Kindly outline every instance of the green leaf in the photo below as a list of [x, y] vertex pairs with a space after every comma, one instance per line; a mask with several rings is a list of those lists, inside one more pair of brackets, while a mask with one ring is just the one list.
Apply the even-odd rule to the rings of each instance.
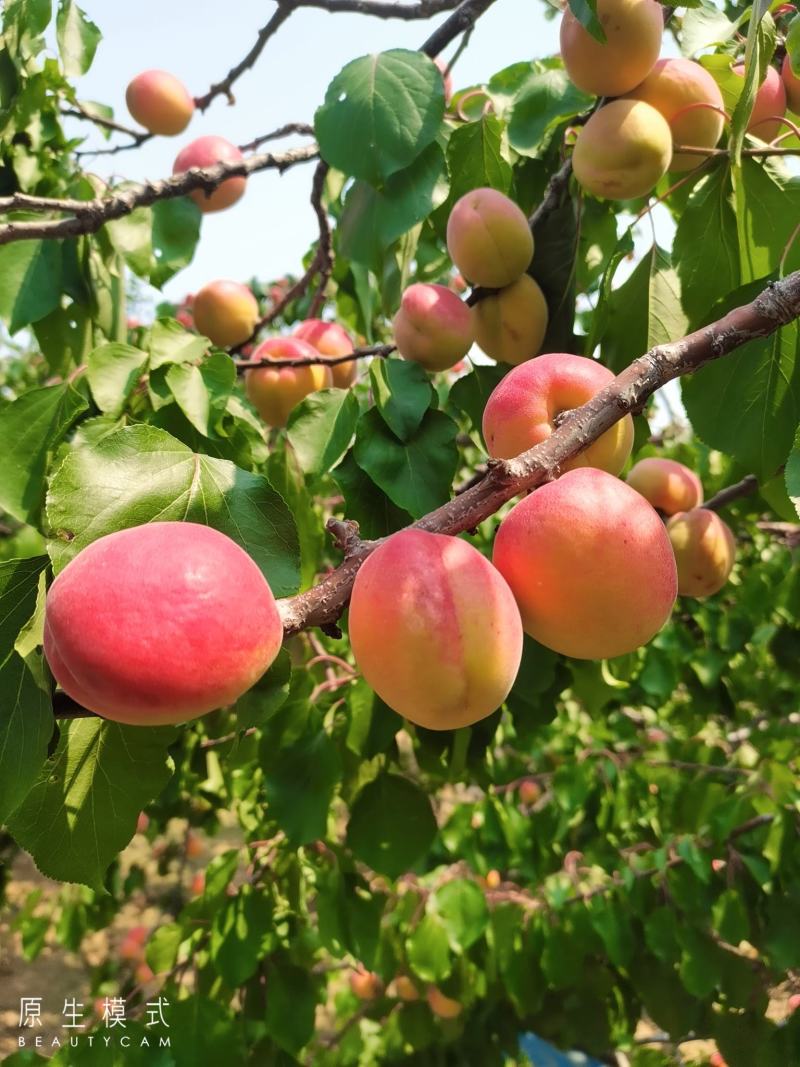
[[198, 206], [188, 196], [166, 200], [158, 201], [151, 207], [152, 217], [151, 243], [156, 266], [150, 270], [150, 283], [159, 288], [192, 261], [200, 235], [202, 214]]
[[680, 978], [687, 991], [694, 997], [704, 998], [710, 995], [719, 985], [721, 978], [722, 963], [724, 958], [722, 950], [706, 935], [688, 925], [679, 929], [679, 939], [683, 947], [683, 952], [679, 968]]
[[[711, 3], [703, 3], [702, 5], [687, 10], [682, 17], [680, 34], [682, 55], [693, 56], [712, 45], [723, 44], [736, 33], [738, 23], [729, 21], [726, 15]], [[730, 55], [719, 56], [730, 66]]]
[[595, 898], [589, 911], [592, 924], [602, 940], [611, 961], [615, 966], [622, 968], [627, 966], [634, 952], [635, 940], [630, 919], [623, 906], [616, 901], [611, 901], [601, 896]]
[[370, 378], [376, 406], [388, 427], [400, 441], [407, 441], [415, 434], [434, 398], [434, 392], [427, 374], [419, 364], [398, 359], [373, 360], [370, 367]]
[[[244, 1062], [246, 1058], [242, 1029], [230, 1010], [219, 997], [214, 998], [195, 992], [184, 1001], [170, 996], [170, 1005], [164, 1014], [169, 1025], [171, 1041], [170, 1050], [172, 1059], [157, 1067], [194, 1067], [199, 1063], [233, 1064]], [[121, 1049], [126, 1058], [118, 1067], [128, 1067], [130, 1049]], [[154, 1060], [152, 1048], [148, 1050], [147, 1062]], [[154, 1030], [148, 1030], [152, 1046], [156, 1044], [152, 1037]]]
[[229, 462], [196, 453], [164, 431], [145, 425], [136, 425], [116, 431], [91, 446], [71, 450], [53, 477], [47, 499], [47, 515], [56, 536], [48, 548], [57, 573], [85, 546], [107, 533], [153, 521], [192, 521], [212, 526], [229, 536], [251, 555], [267, 578], [275, 596], [286, 596], [297, 590], [299, 565], [296, 529], [288, 508], [264, 477], [241, 470]]
[[291, 1054], [297, 1053], [310, 1039], [314, 1031], [316, 996], [314, 981], [308, 970], [280, 960], [271, 960], [266, 969], [267, 1000], [265, 1020], [268, 1032], [279, 1047]]
[[406, 949], [410, 967], [422, 981], [435, 983], [446, 979], [452, 970], [452, 961], [450, 955], [450, 937], [444, 924], [436, 915], [428, 913], [422, 919], [416, 928], [406, 941]]
[[510, 369], [507, 365], [498, 364], [492, 366], [474, 365], [471, 372], [458, 379], [451, 388], [448, 400], [450, 404], [468, 417], [475, 431], [482, 433], [482, 415], [491, 393]]
[[62, 274], [62, 251], [60, 243], [52, 240], [27, 240], [8, 244], [0, 249], [0, 317], [7, 323], [9, 332], [13, 335], [22, 328], [45, 317], [59, 305]]
[[40, 576], [47, 565], [47, 558], [43, 556], [35, 556], [27, 559], [14, 559], [0, 563], [0, 666], [4, 663], [13, 650], [21, 629], [31, 619], [36, 607]]
[[148, 940], [145, 954], [147, 962], [155, 974], [163, 974], [169, 972], [175, 964], [180, 944], [187, 935], [179, 923], [165, 923], [158, 926], [153, 932]]
[[34, 783], [47, 755], [47, 749], [54, 727], [52, 703], [47, 688], [37, 680], [23, 659], [15, 653], [0, 668], [0, 825], [4, 824], [10, 815], [23, 801]]
[[793, 450], [786, 464], [785, 475], [786, 490], [797, 512], [800, 517], [800, 427], [798, 427]]
[[341, 763], [338, 751], [324, 730], [317, 725], [314, 730], [292, 745], [278, 750], [271, 743], [262, 745], [262, 765], [264, 769], [264, 787], [271, 817], [275, 819], [293, 847], [326, 837], [328, 815], [333, 796], [341, 774]]
[[347, 830], [347, 843], [356, 856], [375, 870], [395, 878], [411, 868], [427, 853], [437, 833], [437, 826], [429, 798], [419, 787], [405, 778], [392, 774], [383, 774], [362, 789], [353, 804]]
[[448, 416], [438, 410], [428, 410], [418, 430], [411, 439], [403, 443], [388, 428], [376, 409], [364, 414], [359, 421], [354, 452], [355, 461], [387, 495], [395, 505], [407, 511], [416, 519], [448, 501], [458, 464], [458, 451], [455, 441], [458, 430], [456, 423]]
[[[264, 472], [270, 483], [287, 504], [296, 525], [301, 557], [301, 583], [304, 590], [313, 584], [317, 574], [317, 564], [323, 552], [326, 542], [324, 527], [315, 509], [313, 499], [306, 486], [305, 479], [296, 456], [291, 448], [275, 449], [267, 460]], [[338, 478], [340, 468], [336, 468]]]
[[129, 345], [117, 342], [101, 345], [88, 356], [87, 376], [95, 402], [101, 411], [115, 415], [121, 413], [126, 401], [140, 379], [148, 360], [147, 353]]
[[[754, 0], [751, 10], [745, 52], [744, 86], [738, 102], [733, 112], [731, 123], [731, 155], [735, 164], [739, 165], [741, 161], [741, 152], [751, 114], [758, 90], [762, 82], [775, 50], [776, 38], [775, 24], [769, 12], [770, 0]], [[758, 131], [753, 131], [759, 136]]]
[[189, 332], [174, 319], [160, 318], [152, 325], [149, 344], [151, 368], [155, 369], [166, 363], [192, 363], [203, 357], [211, 344], [208, 339]]
[[324, 103], [315, 114], [315, 129], [322, 156], [330, 165], [354, 177], [363, 179], [376, 186], [397, 172], [409, 166], [436, 137], [444, 115], [444, 92], [441, 74], [431, 59], [420, 53], [402, 49], [395, 49], [382, 53], [364, 56], [347, 64], [328, 86]]
[[795, 230], [795, 218], [800, 212], [800, 182], [790, 180], [777, 168], [751, 158], [744, 157], [740, 168], [733, 171], [741, 269], [741, 284], [747, 283], [770, 274], [775, 270]]
[[392, 175], [379, 190], [364, 181], [356, 181], [347, 194], [338, 232], [342, 254], [358, 262], [379, 269], [384, 251], [412, 227], [423, 220], [446, 199], [448, 190], [444, 156], [437, 143], [429, 146], [412, 165]]
[[59, 443], [76, 420], [89, 406], [87, 400], [72, 384], [65, 384], [29, 390], [0, 411], [0, 506], [20, 521], [37, 525], [43, 500], [45, 475], [50, 452]]
[[324, 473], [334, 468], [350, 445], [359, 415], [358, 401], [350, 390], [328, 389], [312, 394], [295, 407], [290, 416], [287, 431], [289, 441], [303, 470], [310, 474]]
[[67, 308], [57, 307], [48, 315], [34, 324], [33, 329], [41, 351], [52, 373], [61, 377], [66, 377], [72, 369], [85, 362], [93, 346], [91, 320], [88, 309], [72, 303]]
[[600, 44], [606, 43], [605, 33], [597, 15], [597, 0], [569, 0], [569, 8], [575, 17]]
[[713, 924], [716, 931], [723, 940], [730, 944], [736, 945], [750, 937], [750, 924], [748, 914], [740, 891], [732, 888], [724, 890], [715, 903], [713, 910]]
[[373, 480], [358, 466], [351, 451], [338, 466], [334, 476], [345, 498], [345, 513], [349, 518], [358, 523], [361, 536], [367, 539], [378, 539], [396, 531], [410, 524], [412, 520], [411, 514], [395, 506], [387, 496], [379, 490]]
[[9, 829], [18, 844], [31, 854], [41, 873], [57, 880], [82, 883], [102, 893], [105, 873], [112, 860], [133, 836], [140, 811], [164, 788], [174, 769], [166, 750], [177, 734], [173, 728], [140, 728], [123, 726], [96, 718], [70, 720], [62, 725], [58, 746], [52, 757], [48, 759], [28, 795], [9, 820]]
[[474, 881], [465, 879], [453, 879], [437, 889], [432, 898], [433, 906], [448, 934], [453, 947], [460, 951], [465, 951], [481, 938], [488, 924], [489, 914], [484, 893]]
[[560, 351], [571, 352], [575, 350], [574, 326], [577, 270], [575, 263], [579, 248], [578, 222], [575, 206], [568, 194], [558, 207], [538, 221], [534, 228], [535, 254], [529, 271], [542, 289], [548, 309], [548, 325], [542, 348], [544, 352]]
[[505, 125], [494, 115], [488, 114], [475, 121], [458, 126], [453, 132], [447, 146], [447, 161], [450, 178], [450, 193], [447, 204], [451, 205], [462, 196], [476, 188], [490, 187], [508, 194], [512, 179], [512, 168], [507, 158], [508, 152], [505, 135]]
[[577, 89], [563, 69], [557, 68], [532, 74], [522, 86], [513, 103], [508, 129], [509, 145], [521, 155], [537, 158], [541, 153], [543, 144], [558, 124], [586, 110], [593, 102], [595, 98]]
[[181, 363], [170, 366], [166, 375], [166, 381], [179, 406], [191, 424], [205, 437], [213, 437], [216, 422], [223, 414], [236, 382], [236, 369], [232, 358], [221, 352], [215, 352], [198, 366]]
[[225, 900], [215, 914], [212, 926], [210, 944], [211, 958], [222, 980], [233, 990], [242, 985], [253, 975], [260, 960], [265, 956], [272, 927], [272, 908], [266, 896], [254, 891], [252, 887], [244, 884], [233, 898]]
[[86, 73], [91, 65], [98, 45], [102, 37], [99, 29], [73, 0], [60, 0], [56, 22], [58, 46], [66, 78], [76, 78]]
[[[768, 480], [785, 460], [791, 449], [796, 428], [800, 419], [800, 361], [798, 357], [798, 325], [793, 322], [768, 337], [745, 344], [723, 359], [710, 363], [682, 382], [682, 396], [695, 432], [709, 445], [733, 456], [761, 480]], [[721, 313], [752, 299], [764, 289], [765, 279], [733, 292], [720, 310]]]

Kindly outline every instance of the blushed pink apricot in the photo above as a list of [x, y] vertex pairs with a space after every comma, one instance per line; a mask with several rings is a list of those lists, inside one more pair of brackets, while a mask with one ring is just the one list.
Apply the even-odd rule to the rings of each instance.
[[546, 647], [572, 658], [599, 660], [623, 655], [648, 642], [668, 620], [677, 594], [676, 564], [667, 532], [657, 513], [644, 499], [622, 481], [594, 468], [585, 467], [570, 471], [521, 500], [503, 520], [495, 539], [493, 562], [508, 583], [517, 600], [526, 632]]
[[517, 365], [537, 355], [540, 351], [546, 334], [548, 322], [548, 307], [543, 293], [537, 282], [527, 274], [523, 274], [517, 281], [496, 293], [488, 296], [478, 302], [472, 310], [475, 324], [475, 339], [485, 354], [497, 361]]
[[[721, 136], [724, 126], [724, 104], [721, 92], [714, 78], [699, 63], [683, 58], [660, 59], [642, 83], [626, 96], [648, 103], [658, 111], [669, 124], [674, 144], [697, 147], [715, 147]], [[690, 171], [702, 163], [706, 157], [687, 153], [673, 155], [670, 170], [677, 172]]]
[[656, 457], [648, 457], [637, 462], [630, 471], [626, 480], [629, 485], [648, 500], [652, 506], [668, 516], [680, 511], [686, 511], [701, 505], [703, 498], [703, 487], [697, 475], [686, 466], [671, 459]]
[[276, 366], [264, 366], [248, 370], [245, 374], [245, 387], [248, 398], [267, 424], [276, 428], [285, 426], [293, 408], [312, 392], [333, 386], [331, 368], [318, 364], [295, 367], [280, 367], [280, 360], [311, 359], [320, 357], [318, 351], [308, 343], [295, 337], [273, 337], [262, 342], [253, 354], [253, 359], [268, 358], [275, 361]]
[[680, 595], [699, 597], [709, 596], [719, 591], [727, 582], [735, 561], [736, 548], [734, 536], [725, 522], [713, 511], [701, 507], [675, 514], [667, 523], [667, 530], [675, 556], [678, 576], [678, 591]]
[[447, 223], [447, 245], [450, 256], [456, 266], [472, 284], [492, 288], [502, 288], [517, 280], [527, 269], [533, 257], [534, 242], [527, 218], [517, 204], [498, 191], [491, 188], [478, 188], [462, 196], [453, 207]]
[[233, 703], [256, 682], [277, 656], [284, 631], [270, 587], [255, 562], [232, 539], [209, 527], [189, 522], [157, 522], [108, 534], [85, 547], [56, 578], [47, 594], [44, 633], [45, 654], [56, 680], [70, 697], [108, 720], [134, 725], [177, 724]]
[[[173, 167], [173, 175], [183, 173], [193, 168], [208, 168], [220, 163], [235, 163], [244, 159], [243, 154], [238, 148], [223, 138], [212, 135], [197, 138], [181, 150], [175, 160]], [[219, 211], [229, 207], [241, 198], [244, 193], [247, 181], [246, 176], [235, 176], [225, 180], [208, 194], [201, 188], [188, 193], [203, 213], [210, 213]]]
[[434, 64], [438, 67], [442, 75], [445, 99], [445, 103], [449, 104], [453, 94], [453, 81], [451, 73], [447, 70], [447, 62], [439, 57], [434, 58]]
[[[747, 130], [762, 141], [770, 142], [785, 128], [780, 120], [784, 116], [787, 105], [787, 96], [784, 82], [777, 70], [769, 65], [764, 79], [757, 91]], [[744, 77], [745, 65], [741, 62], [732, 68], [737, 75]]]
[[[509, 459], [544, 441], [553, 433], [560, 415], [584, 404], [614, 380], [614, 374], [595, 360], [567, 353], [549, 353], [517, 366], [501, 380], [489, 398], [483, 416], [483, 433], [489, 453], [494, 458]], [[582, 452], [562, 466], [563, 471], [583, 466], [597, 467], [615, 475], [619, 474], [630, 455], [634, 434], [632, 417], [627, 415]]]
[[788, 52], [783, 61], [781, 73], [789, 109], [796, 114], [800, 114], [800, 77], [793, 72]]
[[225, 348], [243, 343], [252, 336], [259, 318], [259, 308], [255, 297], [250, 289], [244, 285], [230, 280], [218, 280], [206, 284], [196, 293], [192, 308], [195, 327], [218, 347]]
[[560, 30], [561, 56], [569, 77], [578, 88], [597, 96], [616, 97], [633, 90], [649, 73], [658, 59], [663, 35], [663, 7], [655, 0], [597, 0], [597, 17], [605, 33], [606, 42], [600, 43], [582, 26], [569, 7], [565, 9]]
[[131, 116], [151, 133], [169, 136], [180, 134], [188, 125], [195, 108], [194, 100], [182, 82], [170, 73], [160, 70], [148, 70], [137, 75], [129, 84], [126, 91], [126, 102]]
[[349, 634], [354, 657], [368, 685], [393, 709], [417, 725], [436, 730], [456, 729], [484, 719], [503, 703], [513, 684], [521, 661], [522, 633], [519, 612], [507, 585], [485, 557], [464, 540], [409, 528], [391, 536], [369, 555], [355, 578], [349, 612]]
[[468, 353], [475, 339], [473, 318], [468, 306], [449, 289], [441, 285], [417, 283], [410, 286], [403, 293], [400, 307], [393, 321], [394, 340], [403, 359], [419, 363], [429, 371], [440, 371], [452, 367]]
[[[354, 350], [353, 342], [345, 329], [339, 324], [318, 319], [307, 319], [295, 329], [293, 336], [310, 344], [322, 355], [335, 358], [346, 355]], [[330, 367], [334, 387], [346, 389], [352, 385], [357, 375], [358, 365], [356, 359], [343, 363], [338, 363]]]

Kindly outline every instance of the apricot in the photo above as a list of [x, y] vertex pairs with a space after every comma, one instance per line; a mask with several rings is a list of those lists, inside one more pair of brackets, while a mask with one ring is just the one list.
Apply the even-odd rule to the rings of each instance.
[[351, 990], [358, 998], [364, 1001], [370, 1001], [376, 999], [380, 994], [382, 990], [382, 984], [378, 975], [360, 968], [350, 972], [349, 982]]
[[491, 188], [477, 188], [461, 197], [454, 206], [448, 219], [446, 240], [450, 256], [458, 270], [473, 284], [493, 288], [501, 288], [509, 285], [524, 274], [531, 262], [534, 250], [533, 238], [526, 216], [518, 206], [505, 195]]
[[196, 329], [210, 339], [215, 346], [225, 348], [241, 344], [251, 338], [259, 319], [259, 307], [256, 298], [247, 286], [233, 281], [218, 280], [206, 284], [196, 294], [193, 305], [193, 316]]
[[133, 119], [153, 134], [171, 136], [179, 134], [188, 126], [195, 108], [194, 100], [182, 82], [170, 73], [160, 70], [148, 70], [137, 75], [129, 84], [126, 91], [126, 103]]
[[697, 475], [685, 465], [670, 459], [655, 457], [648, 457], [637, 462], [630, 471], [626, 480], [629, 485], [647, 499], [652, 506], [668, 516], [680, 511], [688, 511], [700, 505], [703, 499], [703, 487]]
[[441, 371], [452, 367], [468, 354], [476, 338], [473, 317], [468, 306], [449, 289], [441, 285], [416, 283], [403, 291], [400, 307], [393, 321], [394, 338], [400, 355], [406, 360], [419, 363], [428, 371]]
[[86, 546], [55, 579], [47, 595], [44, 628], [44, 651], [55, 679], [72, 699], [107, 719], [133, 725], [177, 724], [231, 704], [255, 683], [277, 656], [284, 635], [279, 613], [269, 585], [253, 559], [229, 537], [207, 526], [186, 522], [155, 522], [106, 535]]
[[129, 929], [120, 943], [118, 951], [120, 958], [138, 963], [144, 960], [146, 943], [149, 937], [149, 928], [139, 925]]
[[631, 91], [648, 75], [659, 57], [663, 32], [663, 7], [655, 0], [597, 0], [597, 16], [607, 38], [604, 43], [597, 41], [581, 24], [568, 7], [564, 12], [560, 29], [561, 56], [570, 79], [579, 88], [592, 95], [615, 97]]
[[293, 408], [312, 392], [332, 386], [331, 369], [321, 364], [280, 368], [280, 360], [308, 359], [319, 358], [319, 353], [308, 342], [292, 337], [276, 337], [265, 340], [253, 353], [253, 359], [268, 358], [275, 361], [275, 366], [265, 366], [248, 370], [245, 375], [245, 387], [248, 398], [266, 423], [273, 427], [284, 427]]
[[[301, 323], [294, 332], [294, 336], [311, 344], [320, 355], [335, 358], [349, 354], [354, 350], [353, 341], [341, 325], [317, 319], [308, 319]], [[358, 368], [357, 359], [342, 363], [338, 363], [330, 367], [333, 386], [342, 389], [348, 389], [356, 379]]]
[[[222, 163], [236, 163], [242, 161], [244, 157], [238, 148], [223, 138], [209, 134], [195, 140], [181, 150], [175, 160], [173, 167], [173, 175], [183, 173], [193, 168], [207, 168]], [[246, 176], [234, 176], [223, 181], [214, 189], [208, 192], [203, 189], [196, 189], [188, 194], [195, 202], [203, 213], [213, 213], [229, 207], [239, 200], [244, 193], [247, 181]]]
[[451, 1020], [458, 1018], [461, 1014], [463, 1009], [461, 1004], [453, 998], [449, 998], [436, 987], [431, 985], [426, 992], [426, 998], [429, 1006], [434, 1015], [442, 1019]]
[[448, 70], [447, 62], [439, 57], [434, 58], [435, 65], [439, 68], [442, 76], [445, 101], [445, 105], [449, 104], [453, 94], [453, 81], [451, 73]]
[[519, 788], [519, 798], [522, 803], [529, 805], [536, 803], [541, 796], [542, 790], [537, 782], [529, 779], [521, 782]]
[[733, 534], [725, 522], [714, 512], [701, 507], [675, 514], [667, 523], [667, 530], [675, 556], [678, 576], [678, 591], [681, 596], [706, 597], [718, 592], [726, 583], [733, 567], [736, 549]]
[[[674, 144], [713, 148], [721, 137], [724, 126], [724, 104], [721, 92], [714, 78], [699, 63], [683, 58], [660, 59], [642, 83], [629, 93], [628, 97], [646, 102], [655, 108], [669, 124]], [[671, 159], [670, 170], [677, 172], [691, 171], [708, 157], [680, 152]]]
[[540, 488], [518, 503], [502, 522], [495, 539], [493, 562], [510, 586], [520, 608], [525, 631], [544, 646], [570, 657], [598, 660], [626, 654], [648, 642], [669, 618], [677, 593], [676, 565], [667, 533], [656, 511], [628, 485], [603, 471], [583, 466]]
[[[550, 437], [558, 424], [559, 416], [586, 403], [614, 380], [614, 374], [595, 360], [566, 353], [548, 353], [516, 367], [502, 379], [490, 396], [483, 414], [483, 433], [490, 456], [508, 460]], [[597, 467], [615, 475], [619, 474], [628, 459], [633, 443], [633, 420], [628, 414], [581, 453], [562, 466], [562, 471], [582, 466]]]
[[[768, 65], [764, 80], [758, 89], [748, 125], [746, 130], [766, 143], [772, 141], [784, 128], [781, 120], [785, 113], [787, 105], [787, 94], [784, 80], [774, 67]], [[745, 65], [741, 62], [732, 68], [737, 75], [744, 77]]]
[[494, 869], [488, 871], [485, 879], [486, 887], [491, 890], [499, 888], [502, 883], [502, 877], [499, 871]]
[[525, 273], [513, 284], [479, 301], [473, 309], [475, 339], [484, 353], [497, 361], [517, 365], [537, 355], [542, 347], [548, 324], [548, 309], [544, 294], [535, 280]]
[[513, 684], [521, 661], [522, 633], [519, 613], [510, 590], [486, 558], [464, 540], [408, 528], [389, 537], [365, 560], [354, 581], [349, 614], [349, 632], [353, 655], [368, 685], [394, 710], [416, 724], [435, 731], [465, 727], [489, 715], [503, 703]]
[[672, 157], [672, 133], [666, 119], [651, 105], [640, 100], [620, 99], [611, 102], [594, 113], [579, 133], [574, 148], [572, 159], [575, 177], [584, 190], [599, 198], [612, 199], [630, 199], [648, 195], [670, 166]]
[[415, 984], [410, 977], [401, 974], [396, 976], [388, 986], [387, 991], [388, 995], [406, 1002], [413, 1002], [420, 999], [420, 995]]
[[797, 114], [800, 113], [800, 78], [792, 69], [789, 53], [784, 58], [782, 66], [781, 73], [789, 110]]

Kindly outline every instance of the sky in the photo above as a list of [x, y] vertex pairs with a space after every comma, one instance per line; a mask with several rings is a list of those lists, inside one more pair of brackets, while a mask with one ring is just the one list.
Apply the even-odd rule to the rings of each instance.
[[[245, 73], [235, 86], [235, 107], [218, 97], [204, 115], [196, 114], [186, 132], [174, 138], [159, 137], [132, 151], [86, 161], [87, 167], [103, 177], [120, 176], [135, 180], [168, 176], [179, 149], [202, 134], [217, 134], [241, 145], [290, 121], [311, 121], [331, 79], [345, 64], [357, 56], [394, 47], [418, 47], [447, 16], [408, 22], [308, 9], [295, 12], [267, 44], [254, 69]], [[192, 95], [201, 95], [243, 58], [276, 6], [269, 0], [138, 0], [134, 3], [82, 0], [81, 6], [104, 34], [91, 69], [77, 84], [78, 99], [111, 105], [119, 122], [130, 123], [125, 103], [125, 89], [130, 79], [146, 68], [167, 69], [183, 80]], [[301, 258], [316, 235], [315, 219], [308, 201], [314, 164], [298, 166], [281, 176], [271, 170], [251, 176], [245, 196], [227, 211], [204, 216], [201, 237], [193, 262], [164, 287], [168, 299], [177, 300], [214, 278], [265, 279], [301, 271]], [[480, 20], [469, 47], [460, 59], [454, 73], [455, 88], [480, 83], [508, 64], [552, 54], [558, 50], [558, 19], [546, 19], [546, 5], [538, 0], [498, 0]], [[102, 138], [91, 131], [91, 146], [103, 146]], [[86, 123], [75, 122], [69, 130], [86, 132]], [[277, 150], [298, 141], [275, 142]]]

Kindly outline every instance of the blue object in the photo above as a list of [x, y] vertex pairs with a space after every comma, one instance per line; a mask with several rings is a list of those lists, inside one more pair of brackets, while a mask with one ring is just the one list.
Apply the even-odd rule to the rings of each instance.
[[529, 1033], [522, 1036], [520, 1040], [520, 1048], [529, 1059], [533, 1067], [604, 1067], [597, 1061], [580, 1052], [563, 1053], [533, 1034]]

